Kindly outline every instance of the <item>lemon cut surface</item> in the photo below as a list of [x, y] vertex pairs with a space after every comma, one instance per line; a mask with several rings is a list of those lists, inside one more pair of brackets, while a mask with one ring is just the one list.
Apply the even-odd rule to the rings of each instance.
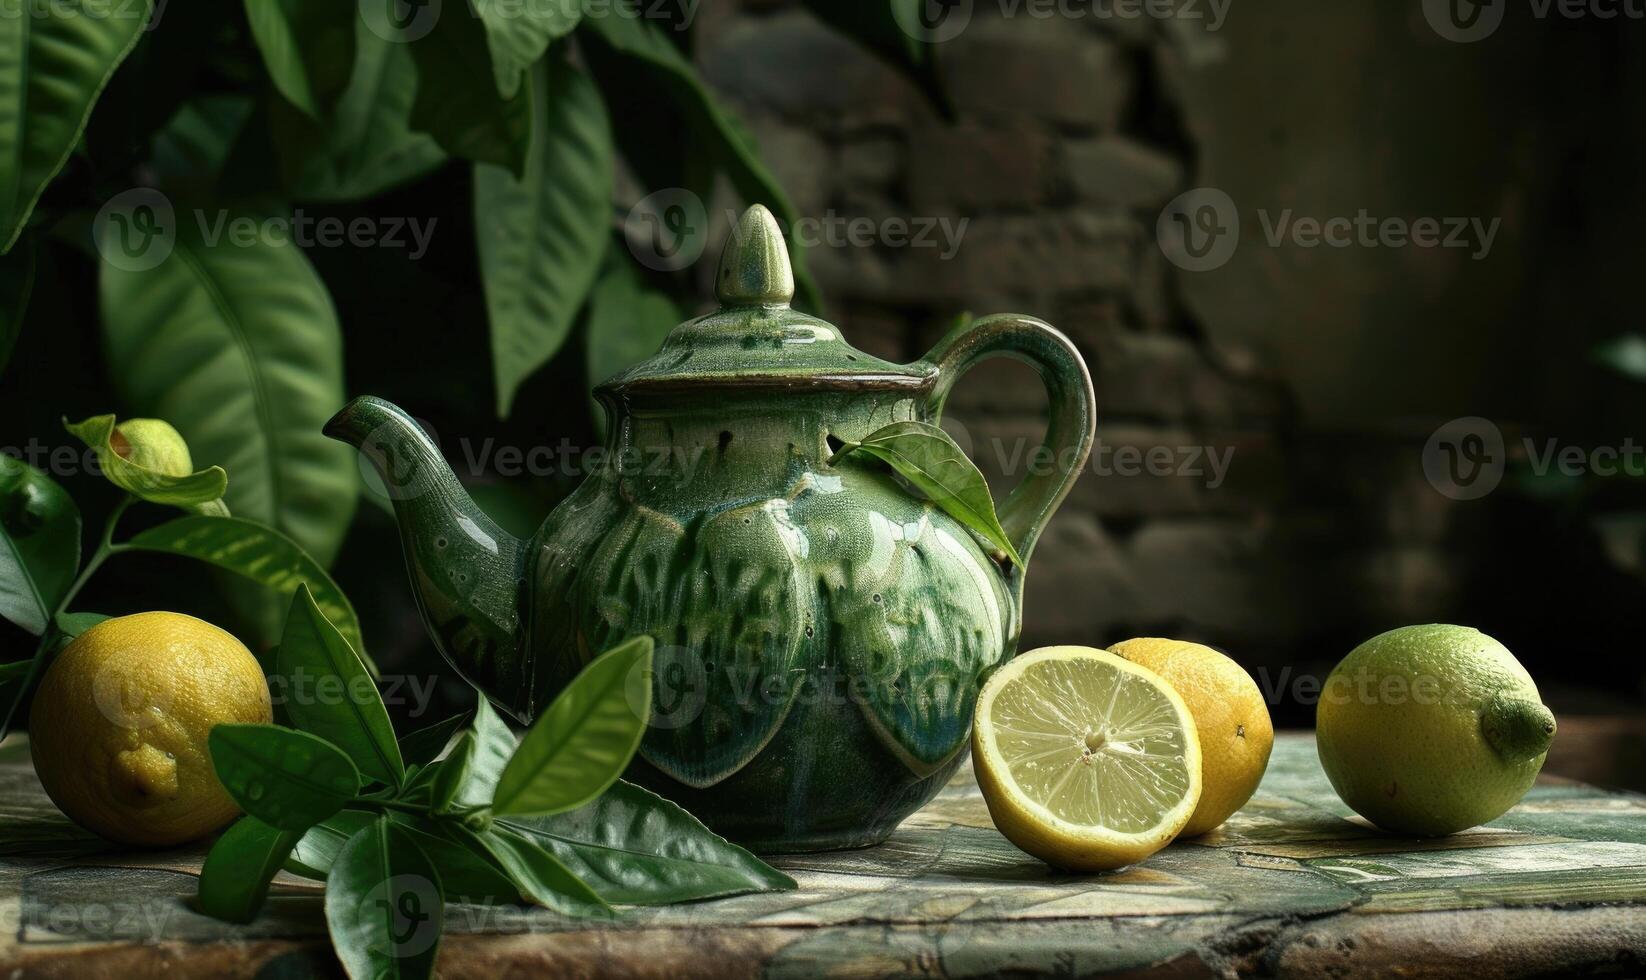
[[1024, 654], [996, 672], [980, 696], [973, 739], [977, 778], [996, 826], [1020, 848], [1056, 866], [1079, 870], [1103, 870], [1133, 864], [1171, 842], [1192, 815], [1201, 794], [1200, 750], [1192, 716], [1180, 697], [1155, 673], [1108, 652], [1086, 647], [1051, 647]]

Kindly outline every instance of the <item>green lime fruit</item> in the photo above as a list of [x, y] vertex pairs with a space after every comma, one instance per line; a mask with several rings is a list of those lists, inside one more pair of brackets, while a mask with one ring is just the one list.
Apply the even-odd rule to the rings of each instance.
[[1554, 715], [1542, 702], [1531, 676], [1501, 643], [1473, 628], [1435, 624], [1398, 628], [1365, 641], [1336, 666], [1325, 683], [1317, 709], [1318, 756], [1331, 783], [1345, 803], [1378, 827], [1397, 833], [1431, 837], [1449, 834], [1495, 819], [1517, 803], [1537, 778], [1556, 728]]

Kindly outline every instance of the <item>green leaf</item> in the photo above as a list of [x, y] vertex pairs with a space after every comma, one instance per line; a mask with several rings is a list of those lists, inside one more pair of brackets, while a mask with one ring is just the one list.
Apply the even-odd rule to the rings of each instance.
[[938, 426], [919, 421], [895, 422], [872, 433], [859, 442], [849, 442], [828, 461], [830, 465], [855, 452], [866, 453], [884, 462], [928, 497], [939, 508], [984, 538], [1019, 566], [1023, 564], [1015, 548], [1000, 525], [985, 478], [955, 442]]
[[344, 809], [307, 830], [296, 843], [284, 863], [284, 869], [293, 874], [316, 880], [325, 880], [338, 855], [349, 840], [376, 818], [376, 814], [352, 809]]
[[1632, 380], [1646, 380], [1646, 337], [1636, 333], [1627, 333], [1614, 338], [1598, 346], [1593, 353], [1595, 360], [1619, 374]]
[[569, 916], [580, 917], [610, 918], [614, 914], [606, 902], [553, 855], [530, 839], [506, 828], [497, 827], [477, 833], [457, 824], [449, 829], [452, 836], [478, 855], [483, 855], [500, 866], [522, 895], [532, 902]]
[[62, 635], [71, 640], [77, 637], [94, 626], [111, 618], [107, 615], [93, 612], [82, 612], [78, 613], [60, 613], [54, 619], [54, 623], [57, 629]]
[[428, 764], [438, 757], [450, 742], [454, 734], [467, 726], [471, 715], [460, 714], [410, 733], [398, 740], [403, 760], [407, 766]]
[[354, 57], [356, 4], [337, 0], [244, 0], [247, 18], [252, 34], [276, 89], [292, 104], [318, 120], [332, 107], [349, 80], [349, 69]]
[[610, 904], [663, 904], [795, 888], [794, 880], [770, 867], [749, 852], [712, 833], [684, 809], [644, 789], [620, 780], [591, 805], [549, 817], [500, 817], [495, 824], [544, 846]]
[[[673, 99], [687, 121], [687, 129], [695, 139], [704, 140], [713, 160], [748, 204], [764, 203], [787, 229], [793, 229], [801, 216], [761, 160], [742, 128], [717, 101], [683, 54], [650, 19], [620, 15], [583, 18], [578, 36], [591, 39], [630, 59], [636, 67], [652, 76], [655, 88]], [[799, 301], [812, 309], [821, 308], [821, 296], [805, 264], [803, 247], [790, 234], [788, 241]]]
[[926, 95], [943, 116], [952, 116], [953, 110], [939, 75], [932, 45], [918, 38], [903, 25], [921, 24], [921, 9], [927, 0], [886, 0], [868, 3], [843, 3], [838, 0], [801, 0], [807, 9], [821, 21], [865, 47], [908, 76]]
[[560, 350], [598, 273], [609, 236], [615, 153], [605, 109], [594, 83], [560, 57], [531, 69], [532, 135], [523, 176], [518, 180], [499, 167], [482, 165], [475, 168], [475, 211], [480, 265], [489, 319], [500, 417], [506, 417], [521, 383]]
[[12, 249], [47, 184], [56, 176], [79, 141], [97, 98], [114, 72], [140, 38], [149, 18], [149, 0], [112, 5], [94, 0], [15, 0], [0, 18], [0, 124], [0, 254]]
[[359, 791], [360, 773], [339, 748], [316, 735], [272, 725], [244, 724], [220, 724], [213, 727], [208, 737], [208, 748], [217, 777], [235, 803], [248, 814], [280, 830], [301, 833], [337, 813]]
[[237, 234], [261, 215], [233, 211], [212, 213], [209, 221], [180, 221], [174, 246], [156, 266], [145, 271], [122, 268], [103, 258], [100, 296], [107, 354], [117, 388], [135, 413], [167, 419], [182, 433], [200, 463], [221, 465], [233, 476], [224, 500], [236, 515], [265, 523], [292, 538], [322, 566], [331, 564], [351, 519], [357, 498], [358, 468], [351, 448], [321, 435], [322, 426], [343, 404], [342, 342], [337, 317], [325, 288], [299, 248], [282, 236]]
[[324, 616], [306, 585], [299, 585], [291, 604], [276, 660], [278, 673], [287, 684], [286, 711], [295, 725], [325, 738], [345, 752], [366, 776], [396, 788], [404, 775], [404, 766], [391, 722], [380, 695], [364, 665], [346, 639]]
[[[445, 837], [441, 828], [431, 820], [413, 814], [395, 813], [392, 818], [440, 871], [444, 893], [448, 898], [483, 904], [508, 904], [520, 901], [520, 893], [502, 870], [485, 855], [477, 854], [465, 846]], [[325, 880], [346, 842], [372, 821], [375, 815], [355, 810], [345, 810], [311, 829], [298, 843], [284, 867], [288, 872], [315, 880]]]
[[409, 121], [412, 129], [430, 134], [448, 153], [473, 161], [498, 165], [521, 177], [524, 172], [532, 121], [529, 91], [523, 85], [509, 98], [498, 93], [484, 26], [468, 9], [467, 0], [452, 0], [451, 8], [438, 18], [427, 34], [409, 44], [419, 75]]
[[546, 815], [575, 809], [598, 797], [622, 774], [637, 748], [650, 717], [652, 637], [635, 637], [595, 659], [572, 681], [528, 731], [499, 778], [491, 809], [498, 815]]
[[236, 822], [218, 840], [207, 855], [199, 878], [197, 894], [200, 911], [220, 920], [244, 924], [255, 919], [265, 900], [269, 885], [301, 835], [295, 832], [279, 830], [249, 816]]
[[551, 42], [572, 32], [582, 15], [581, 5], [573, 0], [474, 0], [474, 6], [484, 26], [498, 90], [505, 97], [511, 97], [518, 91], [522, 74], [542, 58]]
[[81, 524], [78, 508], [65, 490], [41, 472], [10, 455], [0, 454], [0, 615], [33, 635], [42, 635], [70, 587], [79, 567]]
[[431, 808], [437, 812], [460, 807], [475, 807], [491, 805], [497, 784], [517, 746], [513, 733], [482, 695], [478, 703], [473, 729], [463, 734], [446, 759], [436, 764], [438, 771], [431, 784]]
[[[447, 158], [432, 136], [410, 129], [410, 116], [417, 85], [417, 70], [406, 44], [383, 38], [371, 30], [359, 31], [351, 80], [324, 125], [278, 103], [271, 107], [271, 121], [285, 184], [292, 195], [305, 200], [334, 201], [371, 197], [431, 172]], [[400, 0], [382, 0], [387, 6]]]
[[23, 246], [8, 256], [0, 257], [0, 371], [4, 370], [20, 334], [34, 283], [36, 272], [36, 247], [31, 237], [23, 240]]
[[682, 311], [668, 295], [645, 285], [628, 255], [614, 251], [609, 253], [605, 268], [590, 296], [589, 304], [587, 352], [588, 378], [591, 385], [596, 385], [657, 352], [666, 336], [682, 319]]
[[306, 584], [326, 619], [333, 624], [357, 653], [363, 649], [358, 618], [347, 597], [324, 570], [298, 544], [276, 530], [251, 520], [231, 517], [188, 516], [142, 531], [124, 544], [123, 548], [172, 554], [197, 559], [242, 576], [275, 592], [287, 606], [299, 587]]
[[236, 143], [254, 113], [254, 101], [241, 93], [217, 93], [197, 98], [181, 106], [155, 137], [149, 165], [155, 172], [165, 190], [177, 196], [194, 200], [210, 200]]
[[356, 980], [385, 980], [432, 977], [444, 916], [441, 878], [431, 861], [403, 828], [381, 816], [359, 831], [342, 849], [326, 880], [325, 915], [333, 946], [347, 973]]
[[[171, 427], [157, 420], [133, 420], [156, 424], [117, 430], [115, 415], [106, 414], [89, 418], [79, 423], [65, 423], [66, 428], [95, 452], [104, 476], [116, 486], [148, 502], [227, 516], [222, 500], [228, 481], [226, 471], [216, 466], [193, 472], [187, 447]], [[146, 460], [164, 459], [168, 454], [176, 457], [175, 470], [186, 475], [176, 475], [142, 464]], [[139, 441], [150, 432], [162, 445], [148, 446]], [[169, 438], [176, 446], [165, 445]]]

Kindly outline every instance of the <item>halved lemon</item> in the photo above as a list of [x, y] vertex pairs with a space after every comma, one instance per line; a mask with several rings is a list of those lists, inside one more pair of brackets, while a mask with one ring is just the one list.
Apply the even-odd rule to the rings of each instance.
[[1106, 651], [1077, 645], [1037, 649], [1013, 659], [992, 676], [980, 694], [972, 737], [976, 776], [996, 827], [1019, 848], [1057, 867], [1086, 871], [1109, 870], [1138, 862], [1171, 842], [1192, 816], [1201, 794], [1201, 752], [1193, 719], [1183, 700], [1156, 674]]

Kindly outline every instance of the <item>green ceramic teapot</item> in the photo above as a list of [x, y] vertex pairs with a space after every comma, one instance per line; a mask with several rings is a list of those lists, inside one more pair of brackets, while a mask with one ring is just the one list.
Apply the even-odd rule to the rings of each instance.
[[834, 447], [899, 420], [937, 421], [953, 384], [978, 360], [1003, 355], [1030, 363], [1043, 379], [1052, 407], [1045, 443], [1057, 465], [1026, 477], [1000, 506], [1000, 523], [1023, 559], [1083, 468], [1094, 440], [1095, 401], [1087, 368], [1067, 337], [1039, 320], [1009, 315], [977, 319], [911, 365], [889, 363], [850, 347], [835, 326], [789, 308], [794, 282], [783, 236], [764, 207], [747, 212], [725, 248], [716, 281], [721, 310], [675, 327], [657, 353], [595, 389], [607, 417], [606, 463], [557, 508], [529, 542], [512, 538], [475, 506], [421, 427], [380, 398], [357, 398], [325, 430], [362, 449], [390, 489], [420, 610], [442, 653], [466, 678], [526, 723], [593, 657], [631, 635], [655, 638], [654, 716], [629, 776], [690, 809], [716, 831], [761, 851], [818, 850], [874, 844], [937, 792], [965, 757], [976, 696], [985, 676], [1016, 651], [1025, 572], [865, 454], [829, 462]]

